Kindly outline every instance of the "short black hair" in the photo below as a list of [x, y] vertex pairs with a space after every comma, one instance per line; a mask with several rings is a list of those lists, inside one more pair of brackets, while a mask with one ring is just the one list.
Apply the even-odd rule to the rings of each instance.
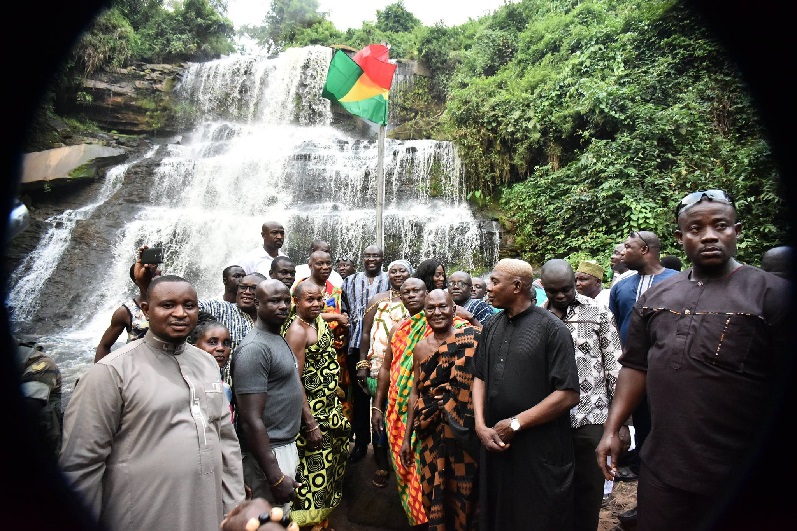
[[681, 271], [683, 266], [682, 261], [677, 256], [673, 255], [665, 255], [667, 256], [661, 257], [660, 262], [664, 267], [678, 271]]
[[272, 261], [270, 268], [270, 272], [274, 272], [280, 263], [287, 262], [291, 264], [291, 265], [295, 265], [293, 261], [290, 257], [284, 256], [276, 256]]
[[177, 275], [167, 275], [156, 277], [152, 280], [147, 291], [146, 295], [146, 299], [148, 302], [150, 294], [153, 292], [153, 288], [157, 286], [158, 284], [166, 282], [180, 282], [187, 283], [193, 287], [193, 285], [187, 280]]
[[229, 329], [226, 324], [218, 320], [211, 314], [200, 311], [197, 323], [197, 325], [187, 338], [187, 342], [193, 345], [195, 345], [197, 341], [207, 329], [217, 327], [223, 327]]
[[230, 265], [223, 269], [223, 273], [222, 271], [224, 281], [228, 277], [229, 273], [232, 268], [241, 268], [241, 266], [235, 264], [231, 265]]

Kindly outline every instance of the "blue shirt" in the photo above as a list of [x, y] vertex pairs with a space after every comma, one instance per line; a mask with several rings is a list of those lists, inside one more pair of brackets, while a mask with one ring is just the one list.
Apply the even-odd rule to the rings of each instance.
[[[631, 312], [638, 299], [647, 288], [660, 282], [679, 272], [672, 269], [665, 268], [663, 272], [657, 275], [632, 275], [623, 279], [611, 288], [609, 299], [609, 308], [614, 315], [622, 344], [625, 345], [630, 319]], [[640, 290], [641, 282], [644, 288]], [[645, 286], [648, 281], [649, 285]]]
[[346, 297], [349, 308], [349, 320], [350, 326], [349, 349], [359, 349], [362, 332], [362, 322], [368, 301], [378, 293], [385, 292], [390, 289], [389, 278], [386, 272], [381, 271], [371, 282], [365, 272], [359, 272], [345, 278], [341, 288]]

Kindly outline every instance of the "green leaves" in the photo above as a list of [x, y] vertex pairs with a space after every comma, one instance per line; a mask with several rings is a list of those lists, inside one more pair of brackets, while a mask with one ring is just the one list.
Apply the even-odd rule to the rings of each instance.
[[[739, 73], [698, 18], [684, 3], [647, 0], [565, 2], [537, 2], [528, 0], [514, 7], [527, 15], [527, 25], [505, 23], [513, 18], [499, 11], [483, 28], [453, 75], [445, 116], [446, 126], [468, 170], [469, 188], [491, 194], [502, 190], [500, 205], [510, 223], [518, 252], [534, 264], [555, 257], [588, 256], [607, 264], [610, 251], [632, 230], [650, 230], [661, 236], [663, 253], [680, 253], [674, 237], [674, 206], [683, 195], [696, 189], [723, 188], [738, 197], [739, 218], [745, 221], [745, 239], [739, 250], [741, 260], [756, 264], [766, 248], [782, 242], [788, 226], [778, 189], [777, 172], [758, 117]], [[518, 39], [515, 53], [501, 57], [499, 44], [506, 38]]]

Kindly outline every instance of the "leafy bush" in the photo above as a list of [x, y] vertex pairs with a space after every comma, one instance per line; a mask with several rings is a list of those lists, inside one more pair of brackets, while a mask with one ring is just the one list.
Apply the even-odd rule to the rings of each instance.
[[[783, 241], [787, 228], [784, 203], [779, 200], [777, 174], [765, 135], [740, 74], [696, 15], [684, 4], [675, 1], [527, 2], [517, 3], [508, 17], [500, 10], [484, 25], [476, 44], [465, 54], [451, 81], [445, 116], [446, 125], [469, 171], [469, 188], [482, 191], [485, 198], [499, 196], [505, 222], [512, 227], [519, 253], [534, 264], [551, 258], [589, 256], [606, 264], [615, 244], [623, 240], [630, 230], [652, 230], [661, 236], [665, 253], [675, 253], [673, 205], [686, 193], [701, 188], [724, 188], [736, 197], [740, 217], [748, 228], [738, 246], [741, 260], [756, 264], [764, 250]], [[534, 13], [525, 28], [518, 13]]]

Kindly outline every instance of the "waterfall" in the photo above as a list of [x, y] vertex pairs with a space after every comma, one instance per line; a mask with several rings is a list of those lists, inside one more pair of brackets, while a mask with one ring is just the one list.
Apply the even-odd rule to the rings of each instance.
[[[140, 244], [164, 246], [163, 272], [183, 276], [194, 284], [201, 299], [216, 297], [222, 292], [221, 272], [234, 258], [262, 244], [260, 232], [263, 221], [280, 221], [286, 229], [285, 251], [298, 263], [305, 262], [313, 238], [329, 240], [334, 257], [350, 256], [359, 264], [362, 249], [375, 241], [377, 150], [375, 135], [356, 135], [337, 125], [329, 101], [320, 97], [331, 55], [330, 48], [314, 46], [286, 51], [277, 56], [258, 55], [236, 56], [190, 65], [175, 91], [181, 106], [197, 116], [197, 125], [178, 140], [158, 147], [159, 162], [136, 172], [137, 162], [109, 170], [104, 187], [93, 204], [55, 217], [52, 229], [32, 255], [13, 273], [14, 285], [8, 301], [16, 328], [24, 333], [46, 333], [51, 348], [75, 376], [90, 365], [95, 348], [115, 309], [134, 292], [128, 273]], [[397, 141], [387, 140], [385, 150], [384, 246], [386, 262], [403, 257], [415, 264], [434, 255], [448, 264], [448, 268], [485, 269], [496, 259], [498, 240], [488, 238], [466, 202], [462, 168], [452, 143], [432, 140]], [[77, 286], [74, 294], [57, 294], [71, 302], [69, 318], [53, 324], [38, 302], [49, 274], [58, 271], [63, 251], [81, 252], [69, 234], [83, 222], [96, 234], [110, 233], [101, 260], [84, 259], [101, 277], [100, 290]]]

